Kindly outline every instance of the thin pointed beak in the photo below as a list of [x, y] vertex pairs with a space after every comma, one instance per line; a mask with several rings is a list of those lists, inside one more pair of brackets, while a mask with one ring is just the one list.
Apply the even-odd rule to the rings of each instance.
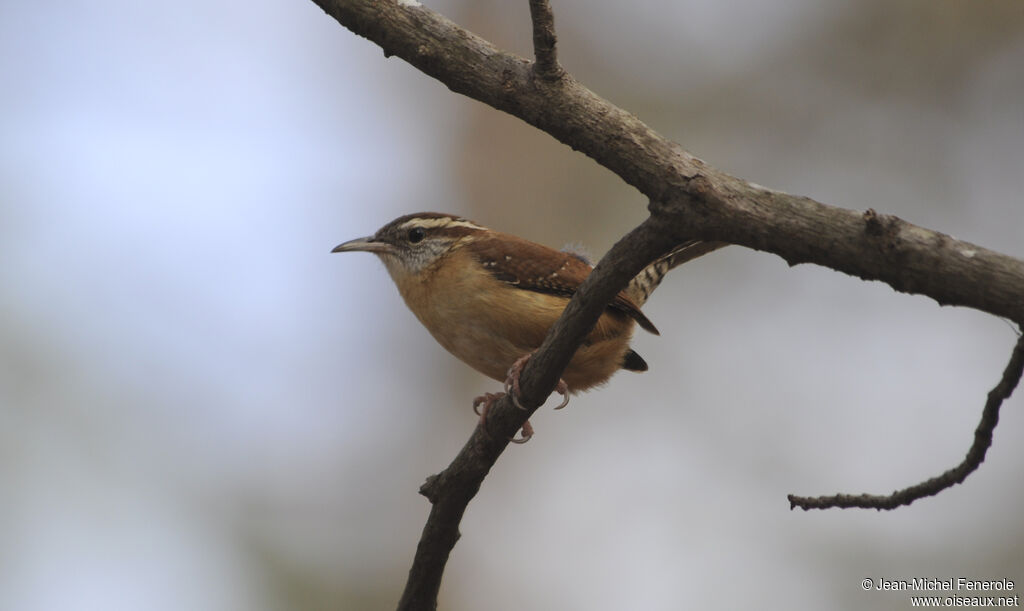
[[333, 248], [332, 253], [356, 251], [361, 251], [382, 254], [394, 254], [394, 247], [386, 242], [378, 241], [372, 236], [360, 238], [347, 241]]

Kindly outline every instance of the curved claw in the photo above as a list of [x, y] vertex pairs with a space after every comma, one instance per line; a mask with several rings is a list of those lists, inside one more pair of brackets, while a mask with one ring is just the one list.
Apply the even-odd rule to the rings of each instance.
[[570, 398], [569, 391], [567, 385], [564, 380], [560, 379], [556, 386], [555, 391], [560, 393], [563, 397], [562, 402], [553, 409], [559, 410], [567, 406], [569, 402]]
[[472, 404], [473, 410], [476, 415], [480, 416], [482, 420], [485, 420], [487, 411], [492, 403], [502, 397], [505, 393], [484, 393], [483, 395], [475, 397]]
[[509, 395], [514, 406], [523, 411], [528, 411], [526, 407], [522, 406], [519, 402], [516, 393], [511, 393]]
[[533, 428], [528, 419], [523, 425], [521, 430], [522, 434], [522, 437], [516, 438], [514, 437], [509, 440], [512, 443], [521, 444], [525, 443], [531, 439], [534, 434]]
[[493, 402], [500, 399], [505, 393], [485, 393], [482, 395], [474, 398], [472, 405], [474, 413], [479, 416], [479, 425], [483, 430], [486, 436], [493, 439], [487, 427], [487, 414], [490, 407]]
[[516, 398], [520, 394], [519, 379], [521, 374], [531, 355], [528, 354], [516, 360], [508, 370], [506, 379], [504, 385], [504, 391], [512, 395], [514, 404], [519, 408], [526, 410], [521, 406]]

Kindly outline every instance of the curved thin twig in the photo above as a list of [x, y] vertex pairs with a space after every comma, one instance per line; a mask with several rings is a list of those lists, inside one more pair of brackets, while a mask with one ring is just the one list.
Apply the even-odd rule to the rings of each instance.
[[827, 496], [807, 497], [787, 495], [792, 509], [799, 507], [805, 510], [835, 508], [866, 508], [880, 510], [891, 510], [903, 505], [908, 505], [921, 498], [935, 495], [944, 490], [962, 482], [982, 464], [992, 442], [993, 432], [998, 422], [1000, 406], [1013, 392], [1024, 372], [1024, 334], [1020, 335], [1000, 381], [989, 393], [980, 421], [974, 433], [974, 440], [963, 461], [958, 465], [942, 474], [915, 485], [883, 495], [862, 494], [858, 495], [840, 494]]

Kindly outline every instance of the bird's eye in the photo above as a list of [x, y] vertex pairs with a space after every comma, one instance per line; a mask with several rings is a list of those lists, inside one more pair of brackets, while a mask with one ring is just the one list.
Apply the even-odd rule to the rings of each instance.
[[425, 231], [421, 228], [415, 227], [409, 230], [407, 238], [409, 242], [414, 244], [419, 242], [423, 240], [425, 236]]

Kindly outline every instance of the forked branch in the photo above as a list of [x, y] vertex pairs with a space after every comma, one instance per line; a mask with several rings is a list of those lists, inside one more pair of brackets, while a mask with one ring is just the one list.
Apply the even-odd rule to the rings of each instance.
[[[815, 263], [864, 279], [883, 281], [901, 292], [928, 295], [941, 304], [968, 306], [1024, 325], [1024, 262], [1019, 260], [883, 214], [842, 209], [799, 196], [767, 189], [716, 170], [650, 128], [634, 115], [611, 104], [574, 80], [558, 63], [553, 16], [547, 0], [530, 0], [535, 62], [509, 54], [412, 0], [313, 0], [343, 26], [381, 46], [386, 56], [396, 55], [453, 90], [519, 118], [596, 160], [650, 198], [650, 217], [613, 247], [578, 291], [521, 375], [521, 402], [531, 409], [522, 412], [503, 398], [488, 412], [489, 435], [478, 427], [451, 465], [420, 488], [433, 505], [422, 535], [399, 609], [434, 609], [446, 561], [459, 536], [458, 525], [467, 506], [508, 441], [554, 387], [573, 354], [613, 296], [643, 267], [687, 240], [722, 241], [774, 253], [791, 264]], [[941, 476], [886, 497], [844, 496], [808, 499], [790, 496], [792, 506], [813, 507], [838, 506], [895, 507], [960, 482], [984, 460], [1001, 405], [1021, 376], [1023, 340], [1018, 342], [1002, 381], [990, 394], [974, 443], [963, 464]]]

